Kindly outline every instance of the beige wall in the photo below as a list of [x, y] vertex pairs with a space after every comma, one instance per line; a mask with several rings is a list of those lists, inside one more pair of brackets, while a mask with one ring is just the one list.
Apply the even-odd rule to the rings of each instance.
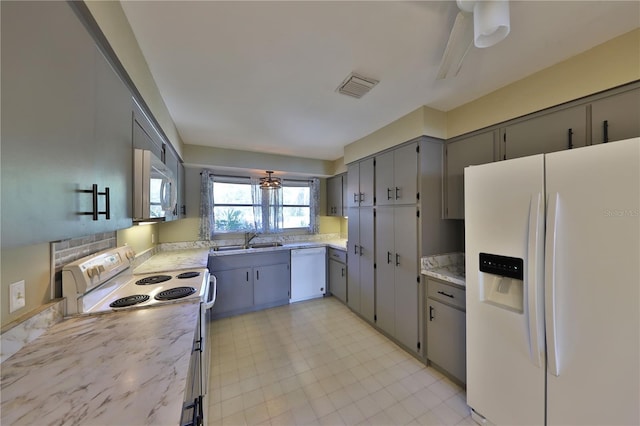
[[116, 238], [118, 246], [129, 245], [136, 253], [140, 253], [156, 245], [159, 239], [158, 232], [159, 224], [152, 224], [150, 225], [141, 225], [117, 231], [117, 235]]
[[357, 160], [423, 135], [427, 135], [439, 138], [446, 138], [446, 117], [445, 113], [425, 106], [419, 108], [369, 135], [346, 146], [344, 150], [344, 163], [347, 164]]
[[469, 103], [447, 112], [447, 137], [449, 138], [559, 104], [640, 79], [640, 28], [584, 52], [567, 60], [538, 72]]
[[127, 19], [122, 9], [119, 1], [84, 1], [88, 8], [113, 49], [154, 116], [178, 153], [182, 158], [183, 143], [150, 71]]
[[640, 79], [640, 29], [636, 29], [566, 60], [506, 86], [480, 98], [445, 113], [426, 107], [421, 107], [371, 134], [346, 146], [344, 160], [347, 164], [422, 135], [426, 135], [446, 139], [450, 138], [572, 100], [605, 90]]
[[[39, 244], [9, 249], [3, 249], [0, 253], [0, 272], [1, 292], [0, 319], [2, 327], [36, 309], [50, 301], [50, 243]], [[9, 290], [10, 284], [21, 280], [25, 280], [25, 307], [19, 309], [9, 314]]]
[[303, 176], [326, 177], [333, 175], [333, 161], [311, 159], [274, 154], [255, 152], [188, 144], [184, 146], [184, 162], [188, 165], [222, 170], [229, 169], [236, 169], [258, 175], [264, 174], [264, 170], [273, 170], [275, 174], [282, 173]]

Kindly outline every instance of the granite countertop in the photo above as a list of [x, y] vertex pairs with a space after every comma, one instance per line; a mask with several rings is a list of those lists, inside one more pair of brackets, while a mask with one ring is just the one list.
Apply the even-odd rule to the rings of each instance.
[[206, 268], [208, 262], [209, 248], [192, 248], [190, 249], [182, 249], [163, 251], [157, 253], [134, 269], [134, 274], [141, 274], [191, 269]]
[[423, 257], [421, 260], [421, 273], [428, 276], [446, 281], [465, 287], [465, 260], [464, 253], [447, 253], [443, 254]]
[[54, 325], [45, 333], [2, 363], [1, 378], [1, 424], [81, 424], [178, 425], [180, 419], [194, 334], [199, 314], [198, 300], [161, 306], [73, 317]]

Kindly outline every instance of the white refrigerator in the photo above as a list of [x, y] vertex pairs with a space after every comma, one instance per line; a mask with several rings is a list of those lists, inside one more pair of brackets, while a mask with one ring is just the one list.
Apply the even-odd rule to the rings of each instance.
[[477, 423], [502, 425], [639, 425], [640, 420], [640, 138], [539, 155], [465, 168], [466, 316], [467, 334], [467, 402]]

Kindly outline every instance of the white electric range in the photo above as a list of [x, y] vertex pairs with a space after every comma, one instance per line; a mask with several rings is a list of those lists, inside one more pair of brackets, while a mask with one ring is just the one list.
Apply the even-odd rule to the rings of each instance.
[[63, 295], [67, 300], [66, 305], [67, 315], [92, 313], [146, 307], [188, 299], [197, 298], [204, 302], [208, 299], [210, 275], [208, 269], [204, 268], [143, 274], [133, 274], [132, 263], [135, 257], [135, 252], [128, 245], [103, 251], [73, 262], [63, 267], [62, 276]]

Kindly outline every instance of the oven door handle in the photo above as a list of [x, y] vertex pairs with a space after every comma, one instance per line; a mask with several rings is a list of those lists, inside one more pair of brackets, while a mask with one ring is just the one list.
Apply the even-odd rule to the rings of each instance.
[[211, 274], [210, 277], [210, 286], [213, 286], [211, 287], [209, 292], [211, 295], [211, 300], [208, 300], [204, 305], [204, 309], [207, 310], [211, 309], [214, 305], [216, 300], [217, 294], [217, 280], [215, 276], [216, 275]]

